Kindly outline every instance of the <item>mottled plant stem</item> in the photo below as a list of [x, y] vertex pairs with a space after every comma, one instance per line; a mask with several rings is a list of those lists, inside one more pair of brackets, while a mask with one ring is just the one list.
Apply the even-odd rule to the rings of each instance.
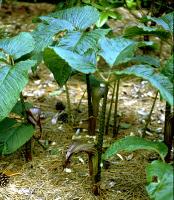
[[88, 107], [88, 134], [91, 135], [95, 135], [95, 121], [93, 112], [92, 97], [92, 90], [90, 80], [90, 74], [86, 74], [86, 79], [87, 91]]
[[[168, 152], [165, 158], [166, 163], [171, 161], [171, 156], [172, 158], [171, 153], [173, 152], [171, 152], [173, 144], [174, 132], [173, 133], [174, 127], [174, 113], [173, 113], [171, 105], [167, 102], [166, 101], [165, 111], [165, 115], [164, 132], [164, 142], [167, 146], [168, 148]], [[171, 55], [172, 55], [174, 48], [173, 44], [171, 47]], [[173, 38], [172, 39], [173, 41]]]
[[152, 113], [154, 109], [155, 104], [158, 96], [158, 91], [157, 91], [152, 105], [150, 112], [146, 121], [146, 122], [143, 133], [142, 137], [146, 136], [145, 135], [145, 133], [151, 120]]
[[[25, 153], [24, 156], [25, 154], [25, 159], [27, 162], [32, 161], [32, 139], [29, 140], [25, 143], [24, 148]], [[27, 121], [27, 115], [24, 99], [21, 91], [20, 95], [20, 99], [22, 107], [22, 113], [24, 118], [27, 123], [28, 119]]]
[[99, 120], [99, 132], [97, 140], [97, 144], [96, 148], [97, 146], [98, 160], [98, 168], [97, 173], [94, 178], [95, 180], [95, 184], [97, 184], [101, 179], [101, 163], [102, 155], [103, 139], [104, 135], [105, 121], [106, 108], [107, 102], [108, 87], [108, 83], [106, 83], [105, 89], [105, 93], [104, 95], [102, 107]]
[[109, 125], [111, 113], [113, 102], [115, 94], [116, 82], [115, 80], [114, 84], [113, 93], [112, 91], [112, 96], [110, 104], [109, 110], [106, 121], [105, 135], [108, 135]]
[[171, 155], [172, 145], [172, 139], [174, 134], [171, 132], [173, 132], [174, 122], [174, 117], [172, 112], [171, 111], [171, 107], [166, 101], [165, 116], [164, 132], [164, 142], [167, 146], [168, 148], [168, 152], [165, 158], [166, 163], [167, 162], [170, 162]]
[[67, 106], [68, 118], [68, 123], [71, 124], [72, 122], [72, 114], [71, 105], [69, 91], [67, 83], [65, 83], [65, 89], [67, 102]]
[[118, 108], [118, 103], [119, 89], [120, 79], [118, 79], [117, 82], [116, 93], [115, 102], [114, 117], [113, 133], [113, 137], [117, 137], [116, 136], [118, 133], [118, 120], [117, 116]]
[[86, 79], [87, 91], [88, 105], [88, 115], [89, 117], [93, 115], [93, 111], [92, 100], [92, 90], [90, 82], [90, 74], [86, 74]]

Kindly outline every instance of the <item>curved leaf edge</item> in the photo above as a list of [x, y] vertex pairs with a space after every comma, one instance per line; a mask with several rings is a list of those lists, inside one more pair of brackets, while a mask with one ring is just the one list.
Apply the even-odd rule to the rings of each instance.
[[112, 143], [111, 145], [106, 151], [103, 155], [102, 158], [103, 160], [107, 160], [108, 159], [116, 154], [121, 151], [130, 152], [132, 152], [136, 150], [142, 150], [142, 149], [146, 150], [150, 150], [155, 152], [159, 154], [163, 162], [164, 160], [164, 159], [167, 154], [167, 147], [164, 143], [158, 142], [153, 142], [149, 140], [144, 139], [137, 136], [128, 136], [126, 137], [121, 139], [116, 141], [117, 142]]

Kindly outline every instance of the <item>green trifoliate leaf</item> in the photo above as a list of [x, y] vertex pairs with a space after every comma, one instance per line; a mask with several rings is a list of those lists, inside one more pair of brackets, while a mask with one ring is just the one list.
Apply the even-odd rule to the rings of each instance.
[[0, 154], [3, 155], [10, 154], [14, 152], [23, 145], [33, 136], [34, 132], [34, 127], [31, 125], [30, 125], [19, 123], [16, 121], [12, 119], [7, 118], [0, 122]]
[[126, 29], [125, 29], [124, 33], [124, 37], [131, 38], [136, 36], [145, 35], [152, 35], [157, 36], [163, 39], [169, 38], [170, 34], [163, 29], [155, 27], [150, 27], [143, 25], [140, 24], [140, 25], [129, 27]]
[[89, 32], [80, 32], [76, 31], [67, 33], [60, 41], [58, 45], [58, 46], [62, 46], [62, 47], [78, 53], [80, 54], [84, 54], [88, 49], [92, 49], [95, 51], [97, 51], [98, 50], [97, 45], [98, 40], [106, 35], [109, 31], [109, 29], [96, 29]]
[[158, 18], [149, 16], [143, 17], [142, 21], [145, 21], [150, 20], [156, 22], [156, 24], [162, 27], [163, 27], [163, 29], [171, 33], [172, 35], [173, 33], [173, 24], [174, 12], [170, 12], [172, 13], [169, 13]]
[[135, 136], [128, 136], [122, 139], [118, 140], [112, 144], [111, 145], [105, 152], [103, 155], [103, 159], [106, 160], [115, 155], [121, 151], [132, 152], [132, 151], [144, 149], [156, 152], [161, 156], [162, 160], [163, 160], [167, 153], [167, 147], [164, 143], [158, 142], [154, 142], [147, 140], [146, 139]]
[[20, 96], [20, 93], [28, 82], [28, 70], [36, 64], [36, 62], [32, 60], [25, 60], [27, 61], [23, 61], [19, 62], [13, 66], [6, 65], [1, 67], [0, 70], [0, 121], [6, 117], [7, 117], [10, 112], [18, 100]]
[[8, 54], [15, 60], [23, 56], [24, 55], [29, 53], [34, 50], [34, 47], [35, 43], [33, 38], [31, 34], [29, 33], [23, 32], [18, 35], [14, 37], [10, 38], [8, 38], [0, 40], [0, 48], [2, 48], [4, 52]]
[[163, 199], [169, 200], [173, 200], [173, 179], [174, 181], [173, 172], [173, 167], [170, 165], [157, 160], [155, 161], [154, 161], [146, 167], [147, 180], [148, 184], [146, 187], [146, 189], [151, 199], [158, 200], [165, 200]]
[[65, 84], [71, 74], [72, 70], [68, 63], [57, 54], [54, 50], [55, 49], [50, 48], [46, 48], [44, 51], [44, 61], [47, 66], [53, 74], [56, 81], [59, 85], [61, 87]]
[[161, 72], [170, 79], [170, 80], [173, 84], [174, 78], [174, 68], [173, 64], [174, 60], [174, 56], [172, 55], [166, 62]]
[[111, 67], [114, 65], [116, 65], [130, 61], [133, 56], [134, 56], [134, 52], [140, 47], [154, 44], [151, 42], [138, 42], [128, 39], [126, 39], [122, 37], [117, 37], [113, 39], [110, 39], [105, 37], [100, 39], [99, 42], [100, 49], [101, 49], [99, 53]]
[[148, 55], [144, 55], [142, 56], [136, 56], [132, 58], [131, 57], [131, 61], [143, 64], [148, 64], [157, 68], [160, 67], [160, 61], [157, 57], [153, 57]]
[[58, 56], [62, 59], [67, 63], [74, 69], [83, 73], [94, 73], [96, 70], [96, 57], [95, 53], [91, 52], [87, 52], [86, 54], [82, 55], [76, 53], [69, 50], [65, 49], [62, 47], [48, 47], [53, 50], [57, 55]]
[[49, 16], [65, 20], [71, 23], [73, 27], [74, 27], [79, 30], [84, 30], [92, 25], [94, 25], [97, 21], [99, 18], [99, 13], [96, 8], [89, 6], [86, 6], [82, 7], [75, 7], [64, 10], [58, 11], [54, 13], [51, 13]]
[[[129, 51], [125, 54], [127, 54], [127, 57], [129, 57], [133, 55], [131, 49], [130, 52], [127, 48], [130, 47], [136, 43], [134, 41], [119, 37], [117, 38], [111, 39], [107, 38], [103, 38], [100, 40], [99, 41], [99, 45], [101, 49], [100, 54], [106, 61], [110, 66], [112, 66], [118, 63], [119, 63], [119, 57], [126, 49]], [[125, 59], [125, 57], [122, 58]]]
[[65, 24], [63, 19], [63, 21], [58, 19], [50, 18], [53, 19], [48, 22], [50, 24], [39, 24], [36, 29], [32, 32], [32, 35], [35, 40], [35, 46], [33, 54], [33, 58], [39, 60], [37, 61], [41, 61], [42, 59], [42, 55], [41, 53], [45, 47], [52, 44], [54, 39], [54, 36], [62, 31], [69, 30], [67, 31], [72, 31], [74, 27], [71, 26], [71, 23], [70, 25], [66, 23]]
[[161, 73], [155, 73], [154, 69], [148, 65], [135, 65], [133, 66], [121, 71], [115, 71], [115, 74], [118, 75], [132, 75], [143, 78], [144, 79], [149, 81], [152, 85], [153, 86], [159, 91], [164, 100], [165, 100], [171, 105], [173, 105], [173, 85], [169, 78], [165, 76]]

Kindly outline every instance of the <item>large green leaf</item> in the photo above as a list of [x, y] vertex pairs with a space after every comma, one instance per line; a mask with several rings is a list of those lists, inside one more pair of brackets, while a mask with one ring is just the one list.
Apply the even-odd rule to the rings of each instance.
[[23, 32], [18, 35], [14, 37], [0, 40], [0, 48], [1, 48], [15, 60], [32, 51], [33, 51], [34, 47], [34, 40], [30, 33]]
[[32, 125], [30, 125], [19, 123], [14, 120], [7, 118], [4, 119], [4, 120], [0, 122], [0, 154], [2, 155], [9, 154], [14, 152], [23, 145], [31, 138], [34, 133], [34, 129]]
[[118, 140], [112, 144], [111, 145], [106, 151], [103, 155], [103, 159], [106, 160], [113, 156], [121, 151], [131, 152], [137, 150], [144, 149], [154, 151], [158, 153], [162, 159], [163, 161], [167, 153], [167, 147], [164, 143], [158, 142], [154, 142], [147, 140], [146, 139], [135, 136], [128, 136], [122, 139]]
[[48, 47], [53, 50], [58, 56], [64, 60], [74, 69], [83, 73], [94, 73], [96, 69], [96, 57], [94, 53], [87, 52], [86, 54], [82, 55], [76, 53], [69, 50], [65, 49], [61, 47]]
[[124, 37], [132, 38], [133, 37], [143, 35], [152, 35], [157, 36], [163, 39], [165, 39], [169, 37], [171, 35], [163, 29], [155, 27], [150, 27], [143, 25], [140, 24], [140, 25], [128, 27], [129, 28], [125, 29], [124, 33]]
[[63, 46], [63, 47], [72, 51], [74, 51], [80, 54], [84, 54], [88, 49], [92, 49], [95, 51], [97, 51], [97, 43], [99, 39], [106, 35], [109, 31], [109, 29], [96, 29], [89, 32], [80, 32], [78, 31], [70, 32], [61, 39], [58, 46]]
[[[32, 33], [36, 43], [34, 51], [34, 54], [32, 58], [38, 60], [38, 62], [41, 62], [42, 58], [42, 52], [45, 47], [47, 47], [53, 43], [53, 37], [58, 33], [65, 30], [69, 31], [78, 30], [76, 29], [83, 30], [89, 27], [97, 21], [99, 17], [99, 13], [95, 8], [88, 6], [84, 6], [86, 7], [77, 7], [64, 10], [53, 13], [52, 13], [48, 16], [43, 16], [39, 18], [44, 22], [38, 25], [38, 26]], [[94, 38], [97, 34], [93, 34], [95, 35]]]
[[54, 13], [51, 13], [49, 16], [65, 20], [71, 23], [76, 29], [80, 30], [84, 30], [92, 25], [96, 23], [99, 18], [99, 13], [96, 8], [89, 6], [86, 6], [82, 7], [75, 7], [64, 10], [58, 11]]
[[8, 116], [9, 113], [12, 109], [16, 103], [19, 98], [21, 92], [27, 83], [28, 81], [28, 70], [32, 68], [31, 67], [35, 65], [36, 62], [32, 60], [25, 60], [27, 61], [22, 61], [18, 63], [13, 66], [5, 65], [7, 66], [2, 66], [0, 69], [0, 121], [4, 118]]
[[173, 173], [173, 168], [171, 165], [164, 163], [160, 161], [153, 161], [152, 163], [148, 165], [146, 169], [147, 179], [148, 184], [146, 187], [148, 193], [151, 199], [158, 200], [173, 200], [173, 182], [174, 178]]
[[174, 70], [173, 66], [174, 56], [172, 55], [166, 62], [163, 68], [162, 69], [162, 73], [169, 78], [172, 83], [173, 83], [174, 79]]
[[44, 61], [47, 66], [53, 74], [55, 79], [61, 88], [64, 84], [65, 84], [71, 74], [72, 71], [71, 68], [66, 61], [62, 59], [54, 50], [55, 49], [50, 48], [46, 48], [44, 51], [44, 56], [43, 54], [44, 60]]
[[[100, 54], [106, 61], [110, 66], [112, 66], [116, 63], [118, 63], [117, 59], [123, 51], [135, 44], [136, 42], [132, 40], [127, 39], [120, 37], [116, 37], [118, 38], [111, 39], [107, 38], [103, 38], [99, 40], [99, 45], [101, 49]], [[128, 51], [127, 56], [128, 57], [133, 56], [132, 51]], [[124, 60], [124, 57], [123, 58]]]
[[[21, 103], [20, 99], [15, 105], [11, 111], [11, 112], [21, 116], [22, 118], [24, 116], [24, 112], [23, 103]], [[33, 106], [32, 104], [28, 102], [24, 102], [25, 108], [27, 110], [34, 107]]]
[[150, 20], [156, 22], [156, 24], [160, 25], [161, 26], [167, 31], [169, 31], [172, 35], [173, 33], [173, 25], [174, 11], [172, 12], [167, 14], [159, 18], [148, 16], [147, 16], [142, 19], [143, 21]]
[[0, 122], [0, 133], [5, 132], [5, 131], [7, 128], [8, 127], [12, 127], [16, 124], [16, 120], [14, 119], [9, 118], [5, 118], [4, 120]]
[[42, 52], [44, 48], [51, 44], [52, 44], [54, 36], [62, 31], [66, 30], [71, 31], [75, 28], [69, 24], [65, 23], [64, 20], [54, 19], [53, 17], [53, 20], [49, 21], [49, 24], [46, 24], [42, 23], [38, 25], [36, 29], [32, 32], [32, 35], [34, 39], [36, 44], [35, 43], [35, 48], [33, 54], [33, 58], [37, 60], [38, 60], [39, 63], [42, 59]]
[[50, 27], [62, 30], [67, 30], [71, 31], [75, 29], [75, 28], [72, 23], [68, 22], [67, 20], [61, 19], [56, 18], [48, 16], [42, 16], [38, 18], [41, 19], [44, 24], [50, 25]]
[[105, 38], [101, 38], [99, 41], [99, 45], [101, 49], [100, 53], [99, 53], [112, 68], [113, 65], [117, 65], [128, 61], [133, 57], [135, 51], [138, 47], [148, 45], [152, 45], [152, 43], [142, 42], [138, 42], [128, 39], [126, 39], [122, 37], [117, 37], [113, 39]]
[[147, 55], [141, 55], [143, 56], [139, 55], [137, 56], [136, 56], [132, 58], [131, 57], [131, 61], [141, 64], [146, 64], [156, 67], [160, 67], [160, 60], [156, 57], [152, 56], [154, 57]]
[[115, 74], [118, 75], [132, 75], [140, 77], [149, 81], [152, 85], [153, 86], [157, 89], [158, 89], [160, 93], [164, 100], [165, 100], [171, 105], [173, 105], [173, 85], [169, 78], [165, 76], [161, 73], [155, 73], [153, 68], [148, 65], [135, 65], [133, 66], [121, 71], [115, 71]]

